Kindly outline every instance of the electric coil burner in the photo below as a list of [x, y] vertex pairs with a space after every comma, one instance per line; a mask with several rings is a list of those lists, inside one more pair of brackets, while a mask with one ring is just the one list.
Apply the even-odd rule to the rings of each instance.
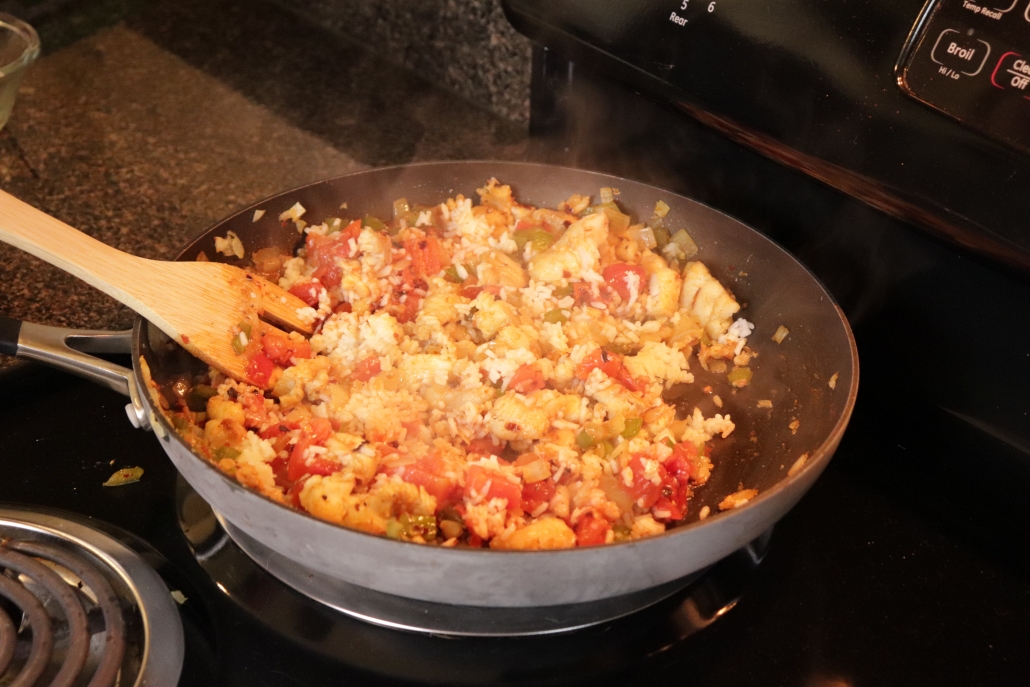
[[64, 517], [30, 511], [0, 509], [0, 608], [0, 682], [21, 687], [34, 685], [108, 687], [129, 685], [168, 686], [178, 683], [184, 651], [182, 626], [170, 593], [156, 573], [136, 552], [102, 532]]

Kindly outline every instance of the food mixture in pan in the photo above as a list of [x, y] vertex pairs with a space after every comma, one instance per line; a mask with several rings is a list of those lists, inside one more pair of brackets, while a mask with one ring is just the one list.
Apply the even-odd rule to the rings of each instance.
[[[662, 395], [676, 385], [694, 383], [690, 365], [725, 371], [726, 391], [749, 383], [752, 353], [745, 343], [753, 325], [734, 316], [741, 307], [701, 262], [691, 260], [697, 249], [686, 231], [667, 229], [669, 207], [660, 201], [649, 218], [632, 218], [621, 212], [615, 189], [602, 189], [598, 197], [574, 195], [553, 210], [519, 204], [509, 187], [491, 179], [479, 192], [479, 204], [459, 195], [433, 207], [414, 207], [398, 199], [390, 221], [369, 216], [352, 221], [333, 218], [308, 226], [298, 204], [279, 218], [306, 233], [304, 245], [294, 257], [266, 248], [251, 255], [254, 271], [290, 290], [311, 306], [304, 312], [321, 324], [314, 336], [263, 334], [258, 322], [241, 322], [233, 343], [248, 359], [249, 385], [217, 374], [175, 386], [164, 398], [175, 426], [196, 451], [243, 484], [272, 499], [340, 525], [403, 540], [448, 546], [538, 549], [597, 545], [658, 534], [685, 518], [693, 489], [710, 478], [712, 447], [735, 430], [729, 415], [703, 416], [699, 409], [681, 419]], [[231, 235], [222, 244], [238, 254], [247, 248]]]

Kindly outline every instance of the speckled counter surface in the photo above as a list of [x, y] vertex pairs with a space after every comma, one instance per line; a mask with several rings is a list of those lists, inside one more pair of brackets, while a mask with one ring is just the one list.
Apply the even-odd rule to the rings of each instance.
[[[137, 7], [130, 2], [91, 3], [70, 1], [65, 8], [39, 21], [45, 54], [29, 71], [8, 127], [0, 133], [0, 188], [119, 249], [149, 258], [169, 258], [191, 237], [233, 211], [272, 194], [322, 178], [376, 166], [434, 159], [525, 159], [529, 149], [524, 127], [500, 118], [379, 59], [366, 46], [350, 43], [269, 3], [238, 0], [168, 0]], [[133, 313], [85, 284], [13, 248], [0, 243], [0, 314], [33, 322], [83, 328], [127, 328]], [[0, 356], [0, 370], [14, 361]]]

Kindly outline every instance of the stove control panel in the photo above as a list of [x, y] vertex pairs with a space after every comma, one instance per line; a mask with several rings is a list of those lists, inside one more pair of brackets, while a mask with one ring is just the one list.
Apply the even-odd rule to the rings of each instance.
[[907, 94], [985, 134], [1023, 150], [1030, 150], [1030, 0], [937, 0], [928, 4], [912, 32], [898, 63], [898, 84]]

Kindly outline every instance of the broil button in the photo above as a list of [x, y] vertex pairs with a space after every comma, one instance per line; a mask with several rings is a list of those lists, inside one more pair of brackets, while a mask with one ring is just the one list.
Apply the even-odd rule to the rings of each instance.
[[981, 71], [990, 53], [990, 45], [985, 41], [973, 38], [953, 29], [945, 29], [938, 37], [931, 54], [932, 61], [956, 72], [970, 76], [974, 76]]
[[993, 86], [1000, 89], [1020, 93], [1027, 97], [1030, 93], [1030, 62], [1021, 54], [1009, 51], [1001, 56], [991, 75], [991, 81]]

